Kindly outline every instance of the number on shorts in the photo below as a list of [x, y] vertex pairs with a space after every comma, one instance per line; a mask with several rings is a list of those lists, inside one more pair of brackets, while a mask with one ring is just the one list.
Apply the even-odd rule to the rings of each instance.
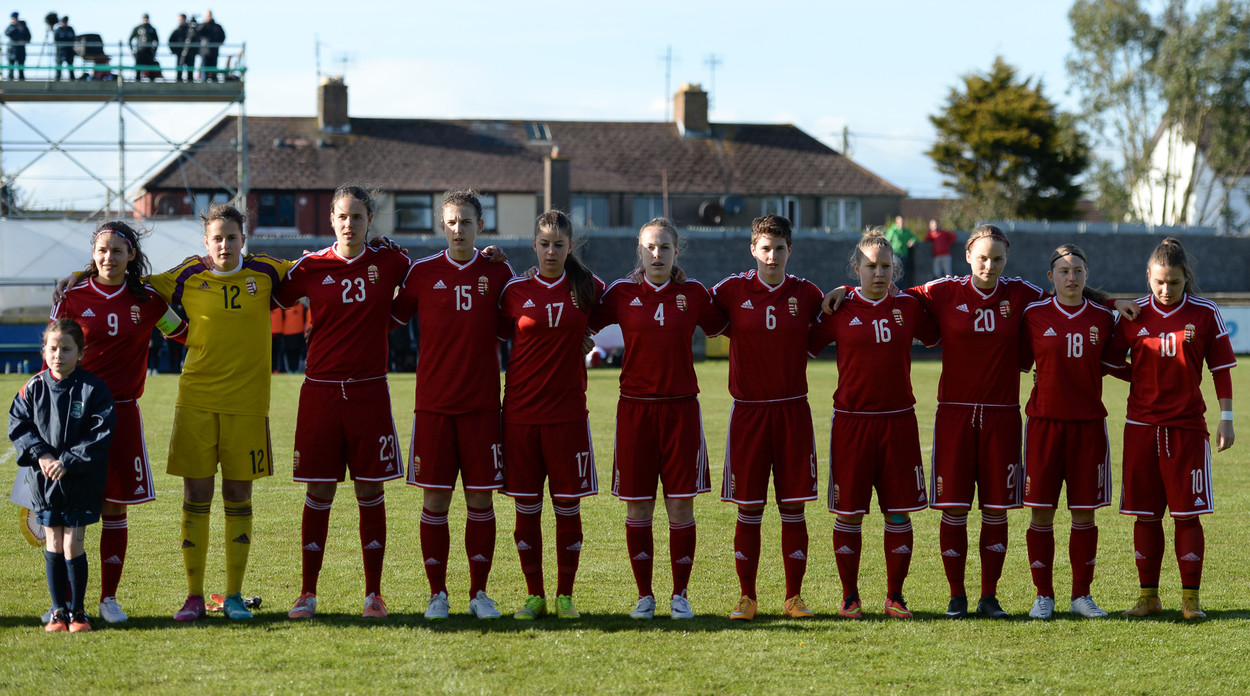
[[117, 313], [111, 313], [107, 315], [106, 321], [109, 327], [108, 335], [113, 336], [118, 335], [119, 327], [119, 321]]
[[664, 306], [661, 302], [658, 306], [656, 311], [654, 315], [654, 319], [658, 322], [660, 326], [664, 326], [665, 321], [664, 310]]
[[1191, 476], [1191, 488], [1194, 495], [1198, 495], [1204, 493], [1204, 484], [1205, 478], [1203, 470], [1194, 470], [1190, 472]]
[[456, 294], [456, 310], [470, 310], [472, 306], [472, 297], [471, 290], [472, 286], [468, 285], [455, 286]]
[[918, 465], [914, 467], [914, 471], [916, 478], [916, 485], [918, 490], [924, 490], [923, 470], [922, 466]]
[[562, 315], [564, 304], [562, 301], [557, 303], [548, 303], [546, 306], [549, 325], [549, 328], [554, 328], [558, 326]]
[[143, 482], [145, 478], [144, 475], [143, 463], [142, 458], [137, 456], [134, 460], [134, 468], [137, 482]]
[[[342, 300], [343, 304], [364, 301], [366, 297], [365, 279], [359, 277], [354, 279], [343, 279], [341, 283], [343, 287]], [[354, 284], [356, 288], [355, 294], [349, 294], [352, 290]]]
[[384, 435], [379, 437], [379, 461], [388, 461], [393, 459], [396, 448], [395, 437], [392, 435]]
[[1069, 358], [1081, 358], [1083, 355], [1083, 340], [1084, 334], [1080, 333], [1066, 333], [1067, 343], [1067, 353]]
[[774, 307], [770, 306], [767, 306], [765, 312], [765, 321], [766, 329], [771, 330], [775, 329], [777, 325], [777, 320], [774, 311]]
[[1159, 335], [1160, 341], [1160, 355], [1163, 357], [1174, 357], [1177, 353], [1177, 342], [1175, 333], [1163, 333]]
[[888, 319], [882, 318], [871, 322], [873, 327], [876, 343], [883, 343], [890, 342], [892, 337], [892, 333], [888, 325]]
[[1014, 490], [1016, 487], [1016, 480], [1017, 464], [1010, 464], [1007, 469], [1006, 487], [1010, 490]]
[[591, 453], [587, 451], [576, 453], [576, 457], [578, 473], [579, 478], [586, 478], [588, 467], [591, 460]]
[[991, 308], [976, 309], [974, 321], [974, 331], [979, 332], [993, 332], [995, 329], [995, 310]]
[[491, 445], [491, 450], [493, 459], [494, 467], [497, 470], [503, 469], [503, 463], [502, 444], [496, 443]]
[[254, 450], [250, 452], [252, 472], [255, 475], [265, 472], [265, 465], [266, 452], [263, 450]]

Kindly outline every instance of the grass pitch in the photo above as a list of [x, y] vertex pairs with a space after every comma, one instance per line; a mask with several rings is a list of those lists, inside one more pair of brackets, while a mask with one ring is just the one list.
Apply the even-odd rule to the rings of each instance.
[[[707, 494], [695, 504], [700, 538], [690, 597], [698, 618], [677, 623], [661, 615], [649, 623], [627, 618], [636, 596], [624, 544], [624, 505], [604, 492], [582, 503], [586, 541], [576, 595], [581, 621], [521, 623], [507, 618], [524, 600], [524, 584], [511, 543], [512, 504], [497, 497], [499, 538], [489, 591], [506, 615], [498, 622], [479, 622], [467, 616], [467, 566], [459, 539], [465, 521], [462, 501], [452, 507], [451, 619], [438, 625], [422, 620], [427, 588], [419, 548], [420, 491], [400, 483], [388, 486], [389, 542], [383, 588], [392, 616], [382, 622], [359, 618], [364, 587], [351, 489], [341, 490], [334, 509], [315, 619], [296, 623], [285, 616], [300, 587], [299, 528], [304, 489], [289, 480], [299, 376], [275, 376], [271, 420], [278, 474], [256, 484], [256, 534], [244, 593], [263, 596], [264, 604], [253, 622], [231, 623], [215, 615], [188, 627], [170, 619], [186, 595], [179, 542], [180, 481], [163, 473], [177, 377], [150, 377], [142, 406], [159, 499], [130, 510], [130, 550], [119, 596], [131, 622], [75, 636], [43, 633], [36, 617], [48, 606], [42, 558], [17, 532], [17, 507], [7, 505], [11, 522], [0, 538], [0, 692], [31, 693], [51, 689], [87, 692], [280, 693], [780, 693], [1102, 693], [1113, 694], [1244, 693], [1250, 690], [1250, 585], [1245, 581], [1250, 560], [1243, 523], [1250, 508], [1250, 420], [1239, 410], [1237, 446], [1213, 457], [1218, 512], [1204, 518], [1207, 546], [1203, 593], [1207, 622], [1187, 625], [1179, 619], [1179, 583], [1169, 540], [1161, 585], [1166, 613], [1154, 620], [1130, 621], [1117, 617], [1137, 596], [1130, 521], [1108, 509], [1099, 513], [1100, 557], [1093, 595], [1114, 616], [1096, 621], [1069, 619], [1061, 596], [1056, 620], [1042, 623], [1024, 617], [1034, 596], [1023, 545], [1028, 512], [1011, 512], [1011, 544], [999, 594], [1013, 621], [942, 620], [948, 592], [937, 550], [938, 513], [927, 511], [913, 515], [917, 543], [905, 592], [916, 619], [887, 621], [880, 612], [885, 584], [880, 514], [866, 518], [861, 584], [867, 618], [857, 623], [835, 617], [840, 594], [831, 539], [833, 521], [821, 502], [808, 506], [811, 551], [804, 596], [818, 616], [805, 621], [780, 618], [784, 588], [776, 508], [766, 512], [760, 580], [761, 616], [747, 625], [726, 619], [738, 595], [732, 555], [734, 508]], [[724, 361], [700, 364], [703, 415], [717, 492], [729, 408]], [[610, 481], [617, 371], [592, 370], [588, 394], [600, 481]], [[821, 466], [827, 466], [828, 417], [837, 368], [822, 360], [808, 369]], [[913, 367], [922, 445], [928, 451], [939, 367], [933, 361]], [[1114, 458], [1118, 460], [1127, 384], [1106, 380]], [[411, 374], [391, 376], [397, 429], [410, 430], [413, 381]], [[220, 497], [214, 504], [208, 590], [224, 582]], [[666, 525], [661, 504], [656, 516], [656, 592], [668, 590]], [[1068, 584], [1065, 511], [1057, 517], [1056, 587], [1061, 595]], [[98, 524], [87, 535], [93, 587], [98, 588]], [[553, 522], [547, 506], [547, 571], [554, 587]], [[1250, 394], [1250, 374], [1234, 369], [1235, 395]], [[24, 379], [0, 375], [0, 391], [9, 399]], [[979, 568], [974, 553], [968, 567], [969, 590], [976, 597]], [[12, 451], [7, 445], [0, 459], [10, 477], [14, 471]], [[88, 590], [91, 610], [99, 589]]]

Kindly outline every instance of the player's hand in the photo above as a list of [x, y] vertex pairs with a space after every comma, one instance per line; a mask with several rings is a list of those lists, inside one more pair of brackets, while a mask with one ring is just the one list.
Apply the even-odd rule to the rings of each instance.
[[528, 279], [531, 279], [537, 276], [539, 271], [536, 266], [532, 266], [522, 273], [522, 276]]
[[313, 333], [313, 325], [309, 323], [304, 330], [304, 338], [307, 345], [311, 340]]
[[1140, 306], [1135, 302], [1128, 300], [1121, 299], [1114, 302], [1114, 307], [1119, 314], [1126, 317], [1130, 320], [1136, 320], [1140, 312]]
[[380, 249], [384, 248], [393, 251], [403, 251], [403, 249], [398, 243], [383, 234], [375, 237], [368, 242], [368, 246], [374, 249]]
[[1235, 437], [1232, 421], [1227, 421], [1221, 420], [1217, 426], [1216, 437], [1217, 451], [1223, 451], [1233, 446]]
[[481, 250], [481, 255], [492, 263], [500, 263], [508, 261], [508, 256], [502, 248], [496, 245], [490, 245]]
[[893, 282], [891, 282], [887, 289], [887, 293], [889, 297], [896, 297], [901, 291], [899, 287]]
[[685, 272], [680, 266], [674, 265], [672, 269], [672, 278], [675, 283], [684, 283], [687, 279], [687, 275]]
[[62, 463], [59, 459], [52, 459], [48, 457], [44, 457], [40, 459], [40, 466], [42, 471], [47, 478], [53, 481], [58, 481], [63, 477], [65, 469]]
[[584, 337], [583, 342], [583, 357], [589, 354], [595, 347], [595, 342], [593, 338], [593, 335], [588, 332]]
[[58, 303], [64, 300], [66, 291], [75, 286], [80, 282], [81, 278], [77, 272], [74, 272], [62, 279], [58, 280], [53, 292], [53, 298], [54, 302]]
[[846, 291], [844, 286], [838, 286], [824, 296], [821, 307], [823, 312], [830, 315], [836, 311], [846, 296]]

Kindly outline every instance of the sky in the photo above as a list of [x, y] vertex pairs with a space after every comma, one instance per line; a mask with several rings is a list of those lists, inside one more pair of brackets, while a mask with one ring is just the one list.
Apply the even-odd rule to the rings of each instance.
[[[849, 130], [849, 155], [856, 162], [918, 198], [951, 195], [925, 153], [935, 137], [928, 116], [939, 111], [964, 74], [987, 71], [998, 54], [1025, 76], [1041, 80], [1047, 97], [1074, 112], [1078, 96], [1068, 93], [1064, 61], [1070, 51], [1069, 2], [1043, 1], [1022, 3], [982, 0], [843, 2], [637, 1], [628, 5], [591, 2], [343, 3], [312, 0], [299, 3], [223, 2], [184, 11], [199, 15], [210, 8], [233, 46], [246, 42], [247, 86], [246, 111], [249, 116], [314, 116], [319, 43], [323, 74], [344, 74], [349, 91], [349, 114], [354, 117], [470, 118], [565, 120], [662, 121], [669, 117], [667, 97], [683, 82], [700, 83], [710, 93], [712, 122], [793, 123], [841, 152], [843, 127]], [[124, 1], [53, 4], [79, 33], [101, 33], [106, 42], [124, 41], [145, 10], [165, 42], [180, 10], [165, 2], [162, 9]], [[102, 188], [61, 155], [52, 153], [32, 166], [18, 183], [32, 204], [86, 206], [103, 202]], [[221, 113], [221, 106], [136, 105], [142, 117], [170, 138], [185, 138]], [[16, 106], [49, 137], [60, 137], [98, 106], [61, 104]], [[99, 114], [72, 137], [116, 142], [119, 121], [115, 110]], [[114, 152], [78, 158], [102, 177], [115, 183], [120, 176]], [[9, 106], [0, 116], [4, 142], [33, 138]], [[133, 152], [126, 161], [127, 180], [143, 174], [159, 155]], [[36, 44], [44, 41], [43, 8], [26, 17]], [[130, 141], [156, 140], [145, 124], [129, 121], [126, 133]], [[8, 149], [3, 156], [3, 169], [13, 171], [33, 156]], [[667, 90], [665, 54], [671, 46], [673, 61]], [[163, 42], [158, 56], [164, 66], [173, 64]]]

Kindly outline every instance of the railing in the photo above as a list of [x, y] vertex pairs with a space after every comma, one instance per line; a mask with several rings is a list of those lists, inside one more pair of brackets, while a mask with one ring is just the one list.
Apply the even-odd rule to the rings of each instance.
[[[158, 64], [138, 64], [126, 43], [119, 41], [115, 44], [104, 43], [102, 58], [97, 60], [87, 60], [76, 54], [71, 64], [56, 66], [57, 48], [52, 41], [33, 42], [26, 44], [27, 55], [25, 64], [8, 64], [9, 41], [3, 43], [5, 63], [0, 66], [0, 79], [10, 79], [10, 73], [25, 72], [25, 81], [53, 82], [58, 80], [57, 73], [69, 71], [80, 81], [138, 81], [143, 77], [151, 77], [149, 73], [157, 73], [160, 78], [172, 82], [177, 73], [178, 66], [176, 58], [164, 43], [157, 48]], [[219, 49], [218, 66], [205, 68], [194, 65], [199, 54], [199, 46], [192, 46], [190, 57], [192, 64], [183, 69], [204, 80], [206, 75], [213, 75], [218, 80], [233, 81], [242, 80], [247, 70], [245, 59], [245, 44], [220, 44]], [[165, 65], [158, 63], [163, 56], [166, 60]]]

